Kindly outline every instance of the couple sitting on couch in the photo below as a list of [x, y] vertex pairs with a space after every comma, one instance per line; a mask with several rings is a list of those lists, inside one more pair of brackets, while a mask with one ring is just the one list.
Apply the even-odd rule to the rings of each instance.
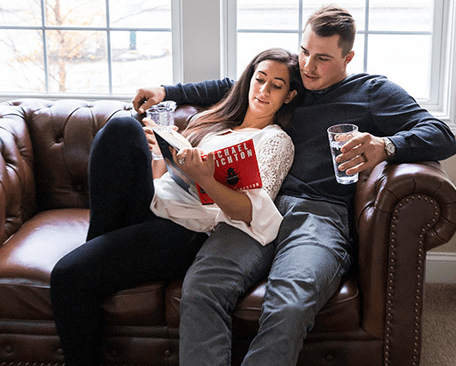
[[[53, 270], [51, 280], [51, 298], [58, 331], [68, 366], [100, 364], [102, 321], [101, 299], [106, 295], [143, 282], [185, 276], [181, 303], [180, 342], [180, 365], [230, 364], [230, 315], [239, 297], [269, 273], [259, 330], [242, 365], [295, 365], [303, 340], [312, 327], [315, 315], [337, 289], [341, 278], [351, 267], [354, 249], [350, 231], [354, 185], [339, 185], [335, 180], [326, 134], [329, 126], [345, 121], [356, 124], [362, 132], [345, 145], [340, 156], [340, 168], [351, 174], [372, 168], [381, 161], [404, 162], [445, 159], [456, 152], [455, 138], [446, 125], [421, 108], [404, 90], [384, 78], [362, 74], [347, 76], [346, 67], [354, 55], [352, 49], [356, 30], [352, 15], [339, 7], [324, 7], [311, 16], [305, 28], [299, 58], [281, 49], [268, 50], [255, 57], [237, 82], [224, 80], [139, 91], [133, 103], [139, 112], [165, 98], [181, 103], [220, 103], [194, 118], [184, 133], [196, 148], [181, 151], [175, 156], [183, 171], [193, 177], [215, 201], [215, 206], [204, 206], [179, 191], [166, 172], [162, 159], [151, 160], [150, 151], [158, 154], [153, 132], [132, 119], [113, 119], [95, 137], [90, 157], [89, 178], [91, 217], [87, 243], [62, 258]], [[253, 137], [264, 187], [244, 192], [233, 191], [213, 180], [213, 158], [201, 159], [199, 149], [210, 151], [242, 141]], [[217, 224], [209, 237], [204, 233]], [[392, 144], [393, 150], [384, 148]]]

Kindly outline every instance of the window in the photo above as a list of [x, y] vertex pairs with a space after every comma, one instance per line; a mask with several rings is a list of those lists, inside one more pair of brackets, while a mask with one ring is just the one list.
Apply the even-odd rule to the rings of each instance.
[[[25, 96], [52, 97], [115, 98], [127, 100], [133, 96], [138, 87], [213, 79], [227, 76], [234, 79], [256, 53], [267, 48], [278, 46], [298, 51], [305, 22], [310, 13], [330, 1], [318, 0], [95, 0], [0, 0], [0, 68], [2, 79], [0, 86], [0, 100]], [[356, 55], [349, 67], [349, 72], [363, 72], [384, 74], [405, 88], [426, 108], [452, 126], [455, 132], [456, 94], [456, 2], [446, 0], [341, 0], [336, 2], [347, 8], [357, 20], [358, 32], [355, 47]]]
[[[439, 95], [437, 86], [441, 62], [440, 55], [441, 36], [443, 28], [442, 15], [443, 8], [441, 0], [352, 0], [340, 2], [354, 17], [357, 23], [357, 35], [354, 48], [355, 57], [349, 66], [349, 72], [367, 72], [371, 74], [383, 74], [403, 87], [418, 100], [427, 104], [437, 104]], [[281, 0], [280, 2], [271, 0], [237, 0], [236, 18], [237, 28], [237, 52], [236, 76], [255, 54], [269, 47], [282, 47], [298, 52], [307, 17], [324, 4], [322, 0]]]
[[11, 95], [49, 94], [66, 93], [70, 95], [130, 95], [147, 80], [148, 85], [155, 83], [173, 83], [173, 56], [171, 0], [25, 0], [16, 1], [0, 0], [0, 68], [2, 72], [2, 81], [0, 85], [0, 93]]

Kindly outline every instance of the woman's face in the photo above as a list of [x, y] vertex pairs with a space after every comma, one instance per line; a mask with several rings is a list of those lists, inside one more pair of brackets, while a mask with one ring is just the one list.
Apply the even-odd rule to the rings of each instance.
[[272, 120], [276, 112], [280, 109], [283, 104], [291, 101], [296, 94], [296, 91], [290, 91], [290, 76], [287, 65], [278, 61], [266, 60], [259, 63], [250, 81], [249, 98], [249, 112], [262, 119], [266, 118]]

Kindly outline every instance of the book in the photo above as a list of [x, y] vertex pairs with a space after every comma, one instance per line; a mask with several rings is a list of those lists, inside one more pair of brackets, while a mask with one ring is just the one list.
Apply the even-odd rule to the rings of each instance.
[[[217, 181], [234, 190], [245, 190], [258, 188], [262, 188], [262, 183], [257, 159], [253, 141], [251, 138], [242, 142], [214, 151], [214, 158], [215, 168], [214, 177]], [[169, 129], [164, 131], [158, 129], [154, 131], [157, 142], [162, 154], [168, 171], [173, 180], [187, 192], [200, 200], [202, 204], [213, 204], [213, 201], [197, 182], [195, 182], [180, 169], [179, 165], [174, 162], [171, 148], [179, 151], [182, 149], [192, 147], [189, 141], [183, 136], [177, 132]]]

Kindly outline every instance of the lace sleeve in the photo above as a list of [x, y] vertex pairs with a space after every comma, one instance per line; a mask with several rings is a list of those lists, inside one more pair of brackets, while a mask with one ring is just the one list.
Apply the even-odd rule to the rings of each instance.
[[263, 185], [263, 189], [268, 193], [273, 201], [277, 195], [284, 180], [292, 164], [294, 156], [294, 146], [292, 140], [285, 132], [281, 131], [263, 144], [257, 153], [257, 157], [259, 165], [261, 177]]

